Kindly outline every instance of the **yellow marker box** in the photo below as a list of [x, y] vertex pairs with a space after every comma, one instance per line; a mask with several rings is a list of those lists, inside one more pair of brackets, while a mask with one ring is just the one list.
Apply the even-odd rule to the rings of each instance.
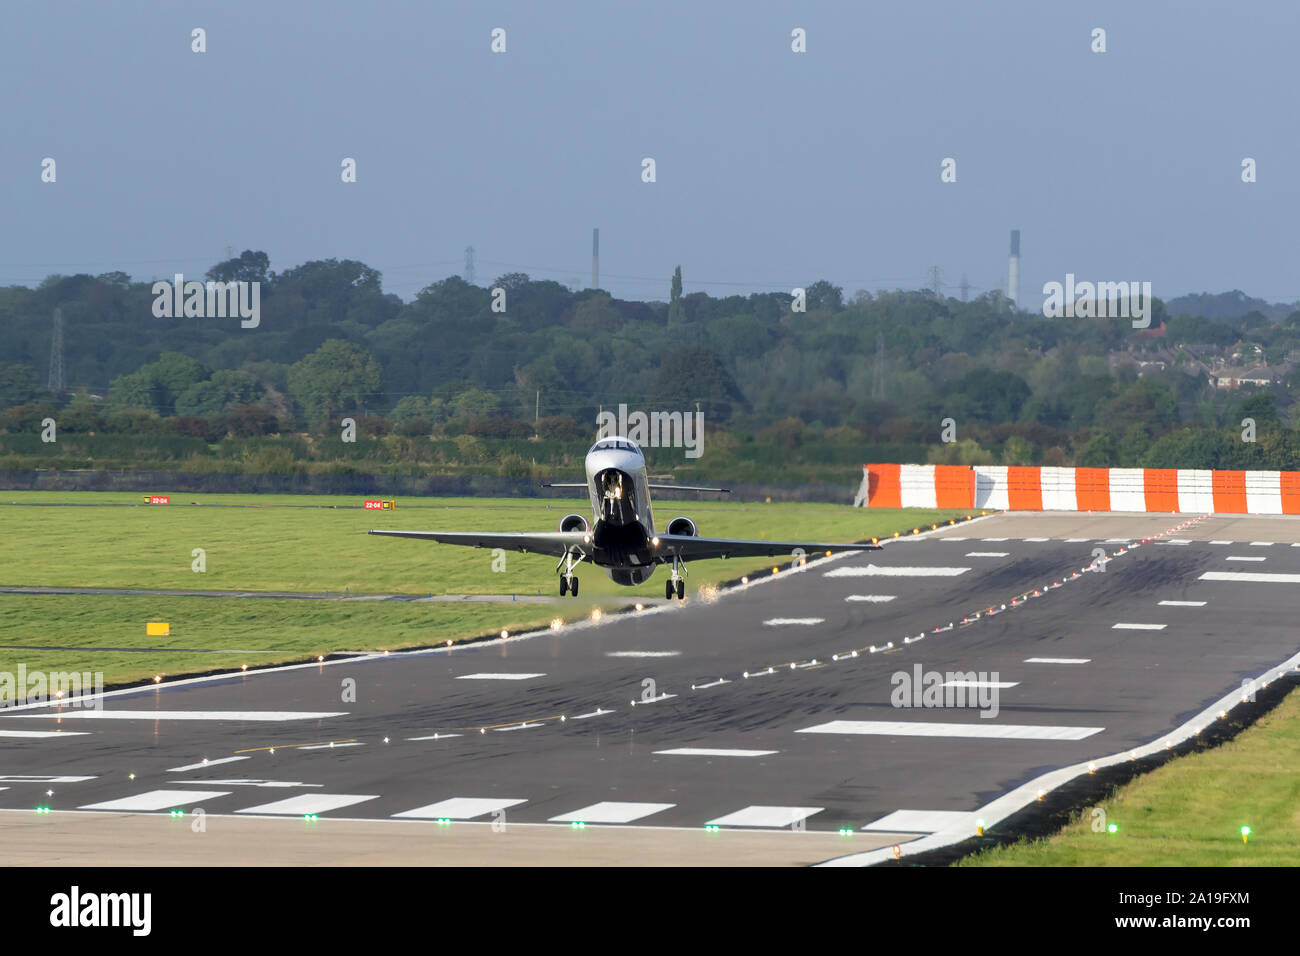
[[146, 636], [170, 636], [170, 624], [167, 622], [146, 622]]

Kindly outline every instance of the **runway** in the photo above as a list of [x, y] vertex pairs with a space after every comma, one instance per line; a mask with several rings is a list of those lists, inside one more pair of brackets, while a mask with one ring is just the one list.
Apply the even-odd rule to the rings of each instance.
[[[0, 809], [29, 813], [40, 804], [40, 840], [56, 856], [64, 811], [78, 811], [74, 827], [112, 826], [127, 817], [133, 834], [142, 826], [176, 827], [170, 810], [205, 811], [208, 835], [274, 825], [276, 840], [246, 839], [246, 862], [301, 861], [317, 845], [322, 862], [374, 861], [372, 838], [342, 838], [357, 827], [393, 830], [394, 862], [488, 862], [516, 834], [521, 848], [501, 859], [512, 862], [698, 862], [803, 863], [908, 841], [973, 818], [988, 802], [1045, 772], [1146, 744], [1299, 649], [1289, 599], [1300, 574], [1300, 520], [1208, 517], [1157, 541], [1140, 541], [1194, 520], [1190, 515], [1007, 514], [889, 543], [884, 551], [823, 560], [731, 590], [713, 602], [697, 599], [534, 636], [452, 648], [349, 659], [107, 694], [100, 712], [45, 706], [0, 715]], [[899, 683], [930, 672], [995, 706], [897, 706]], [[204, 862], [204, 843], [160, 839], [151, 862]], [[7, 837], [36, 818], [0, 813], [5, 862], [35, 862]], [[334, 826], [340, 842], [310, 839]]]

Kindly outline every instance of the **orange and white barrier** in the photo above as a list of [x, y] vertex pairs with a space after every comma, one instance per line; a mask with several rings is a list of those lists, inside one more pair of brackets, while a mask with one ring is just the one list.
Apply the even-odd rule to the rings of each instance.
[[867, 464], [855, 505], [890, 508], [904, 507], [974, 509], [1221, 513], [1232, 514], [1300, 514], [1300, 472], [1173, 469]]

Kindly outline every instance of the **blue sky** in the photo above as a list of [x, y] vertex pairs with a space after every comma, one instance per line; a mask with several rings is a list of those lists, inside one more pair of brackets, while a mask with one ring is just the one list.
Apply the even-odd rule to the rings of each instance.
[[[1005, 280], [1009, 229], [1022, 229], [1022, 302], [1034, 307], [1043, 284], [1072, 272], [1083, 280], [1151, 280], [1156, 297], [1236, 288], [1276, 301], [1300, 299], [1292, 241], [1300, 151], [1295, 95], [1297, 19], [1293, 2], [992, 3], [480, 2], [35, 3], [7, 2], [0, 37], [7, 106], [0, 151], [0, 284], [34, 284], [50, 273], [125, 271], [138, 278], [200, 273], [232, 249], [265, 249], [277, 269], [324, 257], [357, 258], [384, 272], [385, 288], [407, 298], [432, 279], [461, 272], [465, 246], [475, 246], [479, 284], [508, 271], [588, 285], [592, 226], [601, 227], [601, 285], [619, 297], [666, 299], [673, 266], [682, 265], [685, 289], [718, 295], [786, 289], [823, 277], [853, 290], [921, 287], [937, 264], [952, 295], [965, 274], [975, 294]], [[340, 182], [342, 158], [357, 159], [358, 182]], [[1090, 52], [1092, 28], [1107, 29], [1107, 53]], [[207, 53], [191, 53], [191, 28], [207, 30]], [[957, 183], [939, 182], [944, 157], [957, 159]], [[39, 181], [43, 157], [57, 160], [57, 183]], [[506, 29], [507, 53], [489, 51], [492, 28]], [[1241, 183], [1242, 158], [1257, 160], [1258, 182]], [[641, 182], [642, 157], [656, 159], [657, 183]], [[807, 30], [807, 53], [790, 51], [793, 28]]]

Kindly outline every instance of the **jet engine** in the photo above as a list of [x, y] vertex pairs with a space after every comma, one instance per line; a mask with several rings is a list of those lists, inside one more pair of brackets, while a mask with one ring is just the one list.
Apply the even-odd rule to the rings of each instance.
[[573, 513], [561, 518], [558, 527], [558, 531], [563, 532], [587, 532], [589, 529], [589, 523], [587, 518], [581, 514]]
[[693, 537], [698, 536], [698, 529], [694, 521], [688, 517], [680, 516], [671, 520], [668, 524], [666, 529], [666, 533], [672, 535], [685, 536], [689, 536]]

